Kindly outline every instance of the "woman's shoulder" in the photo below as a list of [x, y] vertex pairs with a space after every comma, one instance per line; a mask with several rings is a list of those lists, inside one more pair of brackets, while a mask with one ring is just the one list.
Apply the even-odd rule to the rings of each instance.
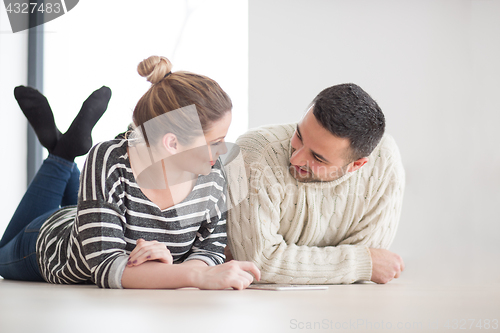
[[101, 168], [108, 169], [114, 165], [118, 163], [123, 163], [128, 161], [128, 157], [127, 148], [128, 147], [127, 140], [123, 139], [117, 139], [101, 142], [93, 146], [89, 152], [86, 159], [86, 163]]
[[127, 149], [128, 145], [126, 139], [115, 139], [113, 140], [105, 141], [98, 143], [92, 147], [88, 154], [88, 157], [108, 157], [112, 155], [121, 154], [127, 153]]
[[127, 140], [121, 139], [117, 139], [101, 142], [92, 147], [87, 156], [84, 168], [83, 173], [92, 175], [91, 179], [96, 182], [103, 177], [107, 179], [110, 174], [116, 174], [115, 169], [122, 169], [127, 172], [130, 168], [130, 165], [127, 150], [128, 145]]
[[126, 186], [121, 185], [134, 183], [133, 174], [131, 169], [127, 151], [128, 144], [127, 140], [121, 139], [115, 139], [98, 143], [90, 150], [87, 156], [80, 180], [80, 194], [83, 201], [94, 200], [108, 201], [111, 195], [116, 199], [115, 202], [119, 201], [118, 197], [126, 190]]

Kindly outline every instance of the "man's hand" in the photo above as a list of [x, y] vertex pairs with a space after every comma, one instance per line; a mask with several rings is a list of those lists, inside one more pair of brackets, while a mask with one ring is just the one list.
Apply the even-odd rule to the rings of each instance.
[[404, 269], [404, 263], [402, 259], [399, 255], [384, 249], [379, 249], [369, 248], [370, 252], [372, 261], [372, 272], [371, 281], [376, 283], [383, 284], [387, 283], [395, 278], [399, 278], [400, 274]]
[[143, 239], [137, 239], [136, 246], [130, 254], [127, 266], [131, 267], [140, 265], [147, 261], [151, 261], [155, 260], [167, 264], [173, 264], [173, 259], [171, 253], [165, 245], [156, 241], [146, 241]]

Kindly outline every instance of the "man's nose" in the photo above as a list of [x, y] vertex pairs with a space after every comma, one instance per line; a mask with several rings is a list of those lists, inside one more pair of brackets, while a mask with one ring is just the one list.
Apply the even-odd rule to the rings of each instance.
[[290, 159], [290, 163], [293, 165], [302, 166], [306, 164], [306, 160], [304, 154], [305, 153], [302, 148], [299, 148], [294, 151]]

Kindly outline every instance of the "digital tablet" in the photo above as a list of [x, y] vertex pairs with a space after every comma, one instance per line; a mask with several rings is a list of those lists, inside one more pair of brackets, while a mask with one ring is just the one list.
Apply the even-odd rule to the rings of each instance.
[[327, 290], [329, 286], [321, 285], [307, 285], [287, 284], [252, 284], [247, 287], [247, 289], [268, 290], [280, 291], [285, 290]]

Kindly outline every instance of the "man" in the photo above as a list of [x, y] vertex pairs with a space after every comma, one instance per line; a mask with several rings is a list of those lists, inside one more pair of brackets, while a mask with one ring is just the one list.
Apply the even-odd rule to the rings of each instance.
[[[228, 165], [228, 172], [231, 176], [229, 194], [235, 203], [241, 201], [236, 199], [241, 188], [248, 188], [248, 195], [238, 204], [229, 210], [228, 227], [228, 258], [255, 262], [261, 271], [261, 281], [275, 283], [318, 284], [352, 283], [361, 280], [370, 280], [381, 284], [399, 277], [405, 266], [401, 257], [387, 250], [394, 238], [401, 212], [405, 175], [398, 149], [392, 137], [384, 133], [385, 118], [377, 103], [361, 88], [353, 84], [343, 84], [324, 89], [314, 100], [302, 120], [297, 124], [267, 126], [249, 131], [236, 141], [241, 150], [246, 175], [242, 174], [236, 160]], [[234, 186], [235, 179], [241, 183]]]

